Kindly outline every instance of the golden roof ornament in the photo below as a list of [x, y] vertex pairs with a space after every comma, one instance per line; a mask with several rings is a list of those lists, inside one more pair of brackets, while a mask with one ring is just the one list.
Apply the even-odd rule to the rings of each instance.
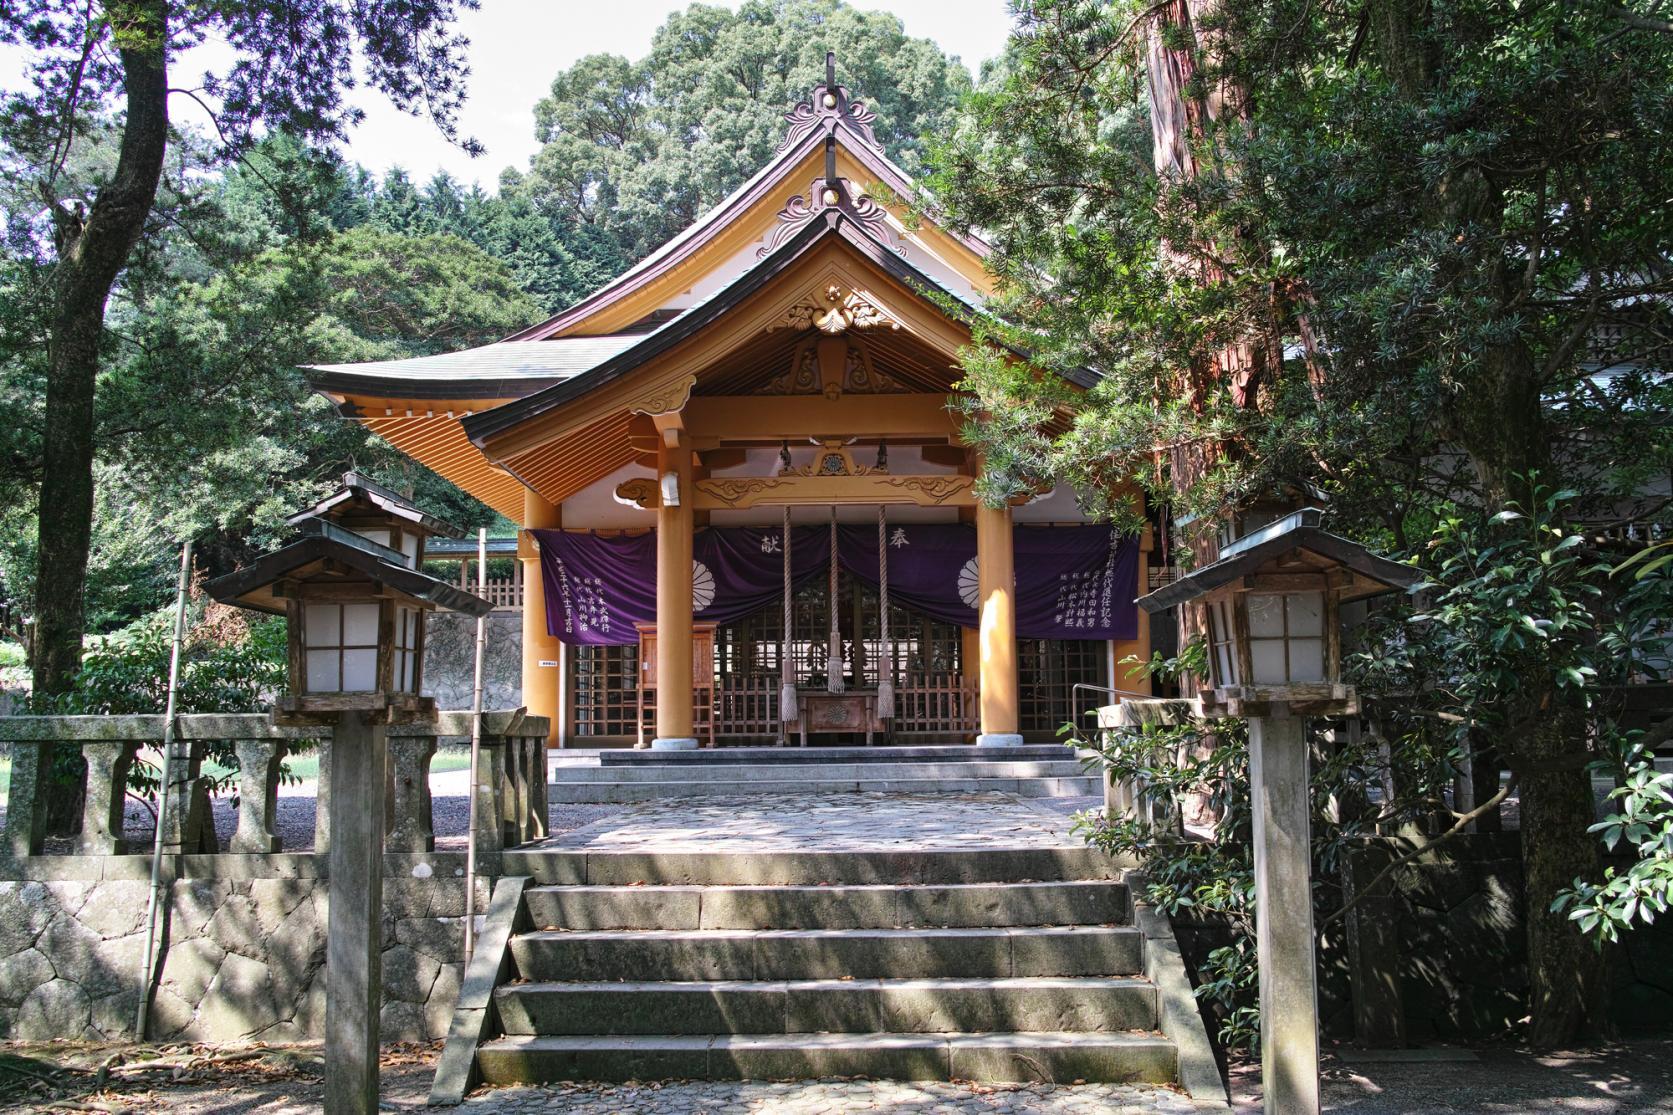
[[780, 154], [801, 142], [809, 135], [822, 129], [833, 134], [838, 124], [843, 124], [862, 141], [881, 154], [882, 150], [873, 130], [877, 115], [860, 101], [852, 100], [848, 89], [836, 83], [834, 52], [827, 52], [825, 81], [815, 88], [809, 100], [800, 103], [784, 115], [789, 127], [785, 136], [775, 151], [775, 155]]

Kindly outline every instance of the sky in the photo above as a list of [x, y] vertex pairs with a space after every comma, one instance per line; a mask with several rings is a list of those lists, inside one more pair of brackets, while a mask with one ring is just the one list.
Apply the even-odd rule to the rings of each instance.
[[[477, 138], [488, 152], [475, 160], [445, 141], [430, 122], [405, 115], [377, 93], [368, 90], [357, 99], [367, 117], [350, 138], [345, 151], [350, 158], [378, 172], [400, 165], [421, 182], [443, 168], [465, 183], [475, 181], [492, 192], [504, 167], [524, 168], [535, 151], [533, 108], [557, 73], [587, 54], [609, 52], [636, 60], [648, 53], [654, 31], [672, 10], [685, 6], [677, 0], [482, 0], [481, 10], [463, 13], [459, 29], [471, 40], [469, 98], [461, 115], [459, 134]], [[888, 11], [901, 18], [908, 36], [930, 38], [949, 54], [958, 55], [975, 76], [983, 60], [1000, 55], [1011, 23], [1004, 0], [854, 0], [857, 8]], [[187, 117], [190, 105], [171, 105], [171, 110]]]

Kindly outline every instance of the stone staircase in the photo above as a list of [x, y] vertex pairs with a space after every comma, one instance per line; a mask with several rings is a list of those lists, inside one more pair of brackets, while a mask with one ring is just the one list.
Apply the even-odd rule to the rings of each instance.
[[[530, 877], [498, 937], [504, 950], [485, 1019], [499, 1032], [475, 1048], [476, 1075], [492, 1084], [554, 1080], [777, 1079], [846, 1076], [925, 1080], [1170, 1082], [1181, 1078], [1180, 1048], [1161, 1032], [1166, 998], [1145, 974], [1155, 945], [1136, 927], [1124, 872], [1101, 854], [1083, 847], [820, 852], [615, 853], [544, 851], [506, 852], [506, 873]], [[490, 927], [478, 948], [492, 948], [497, 934]]]
[[955, 793], [998, 791], [1025, 797], [1090, 797], [1102, 793], [1099, 778], [1087, 772], [1075, 754], [1060, 744], [983, 748], [963, 744], [912, 746], [841, 747], [733, 747], [695, 751], [603, 750], [585, 761], [564, 761], [553, 767], [548, 794], [553, 803], [566, 804], [635, 802], [661, 798], [734, 794], [887, 792], [910, 793]]

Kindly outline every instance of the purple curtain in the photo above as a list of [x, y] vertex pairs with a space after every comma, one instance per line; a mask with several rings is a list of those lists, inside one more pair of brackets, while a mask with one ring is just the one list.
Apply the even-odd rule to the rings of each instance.
[[[631, 645], [639, 641], [634, 624], [654, 622], [656, 611], [656, 537], [654, 531], [635, 535], [604, 536], [558, 530], [533, 530], [540, 543], [548, 631], [571, 645]], [[708, 528], [693, 536], [693, 618], [722, 624], [731, 623], [782, 599], [782, 528]], [[792, 572], [794, 589], [826, 571], [829, 563], [828, 530], [824, 527], [795, 527], [792, 532]]]
[[[1105, 525], [1015, 528], [1018, 633], [1021, 637], [1094, 640], [1135, 638], [1137, 627], [1134, 601], [1139, 550], [1135, 539], [1121, 537]], [[635, 622], [655, 622], [655, 533], [607, 536], [538, 529], [549, 631], [573, 645], [620, 645], [636, 643]], [[975, 528], [960, 524], [899, 524], [888, 528], [890, 596], [910, 609], [967, 628], [977, 623]], [[703, 529], [694, 536], [694, 614], [700, 620], [727, 624], [778, 602], [782, 595], [782, 530], [776, 526]], [[875, 588], [878, 578], [876, 524], [839, 526], [837, 555], [842, 568]], [[828, 526], [797, 526], [792, 532], [792, 569], [795, 589], [828, 571]]]
[[[1098, 640], [1135, 638], [1137, 630], [1135, 591], [1139, 550], [1136, 540], [1122, 537], [1107, 526], [1087, 525], [1066, 527], [1016, 526], [1013, 539], [1018, 635], [1024, 638]], [[887, 540], [891, 597], [913, 610], [966, 628], [977, 625], [976, 529], [962, 524], [904, 524], [889, 526]], [[871, 586], [878, 584], [877, 533], [874, 525], [839, 527], [839, 561], [843, 568]]]
[[656, 538], [654, 532], [636, 535], [603, 536], [553, 530], [532, 530], [539, 543], [548, 631], [570, 645], [625, 645], [638, 643], [635, 622], [653, 622], [656, 614]]
[[[782, 600], [782, 527], [711, 528], [697, 532], [694, 538], [694, 612], [698, 620], [728, 624]], [[792, 568], [793, 590], [827, 571], [830, 557], [828, 528], [819, 526], [792, 527]], [[705, 603], [705, 578], [710, 586]]]

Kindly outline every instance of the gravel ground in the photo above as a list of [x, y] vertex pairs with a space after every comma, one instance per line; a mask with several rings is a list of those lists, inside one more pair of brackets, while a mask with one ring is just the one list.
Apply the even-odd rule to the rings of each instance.
[[[1539, 1055], [1516, 1049], [1409, 1051], [1397, 1062], [1343, 1049], [1326, 1058], [1324, 1110], [1350, 1115], [1535, 1115], [1673, 1113], [1673, 1040], [1629, 1042], [1581, 1052]], [[853, 1115], [882, 1112], [910, 1115], [1146, 1115], [1229, 1110], [1213, 1103], [1195, 1103], [1165, 1088], [1114, 1085], [991, 1085], [834, 1079], [796, 1082], [588, 1084], [480, 1089], [464, 1105], [471, 1111], [584, 1115]], [[173, 1082], [164, 1074], [94, 1092], [92, 1073], [117, 1047], [41, 1044], [0, 1046], [0, 1112], [105, 1111], [301, 1115], [318, 1111], [321, 1098], [317, 1045], [284, 1050], [281, 1062], [236, 1063], [205, 1068]], [[434, 1045], [386, 1048], [382, 1072], [382, 1109], [415, 1112], [423, 1106], [437, 1053]], [[1232, 1068], [1236, 1115], [1259, 1113], [1258, 1065], [1242, 1062]]]
[[[278, 799], [276, 830], [285, 852], [312, 851], [315, 826], [315, 798], [290, 795]], [[463, 850], [468, 817], [468, 797], [461, 795], [432, 797], [432, 814], [438, 850]], [[554, 835], [566, 833], [612, 815], [623, 807], [615, 805], [554, 805], [549, 810], [550, 833]], [[125, 836], [132, 850], [143, 851], [150, 848], [153, 838], [153, 818], [149, 808], [131, 799], [126, 803]], [[221, 798], [212, 804], [218, 838], [224, 851], [236, 826], [236, 813], [229, 799]], [[71, 838], [49, 838], [46, 845], [47, 854], [71, 854], [75, 847]], [[4, 826], [5, 810], [0, 807], [0, 826]]]

